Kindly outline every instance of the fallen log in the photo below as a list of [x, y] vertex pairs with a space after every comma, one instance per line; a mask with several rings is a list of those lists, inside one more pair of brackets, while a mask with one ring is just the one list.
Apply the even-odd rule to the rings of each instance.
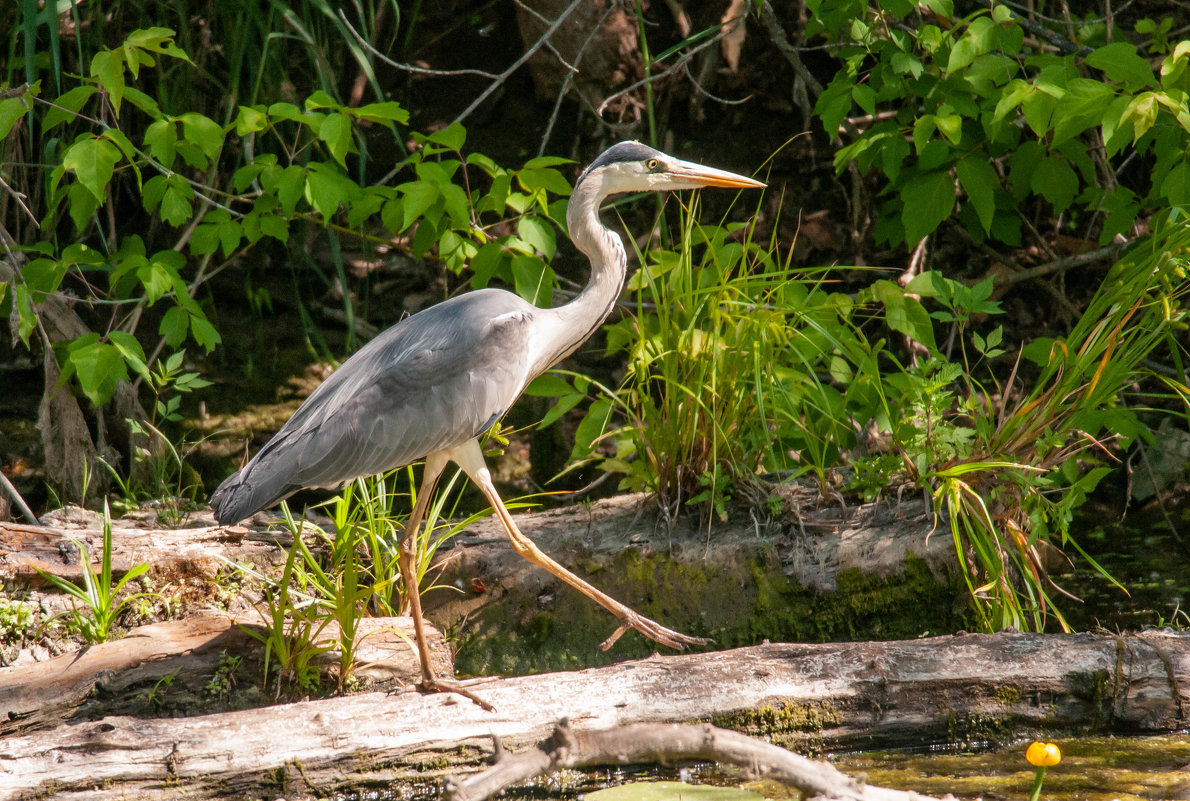
[[[45, 729], [81, 715], [92, 718], [117, 710], [135, 710], [149, 715], [156, 711], [193, 713], [200, 700], [221, 691], [210, 686], [222, 664], [249, 657], [258, 674], [264, 647], [249, 631], [265, 632], [258, 619], [239, 620], [228, 614], [210, 612], [185, 619], [137, 627], [121, 638], [41, 662], [0, 670], [0, 736]], [[410, 618], [364, 618], [358, 621], [355, 652], [357, 665], [353, 675], [384, 687], [403, 687], [420, 679], [420, 667], [413, 643], [413, 626]], [[432, 628], [427, 631], [432, 663], [441, 676], [454, 674], [449, 652], [440, 633]], [[329, 670], [337, 659], [338, 627], [333, 621], [317, 635], [326, 650], [316, 661]], [[237, 693], [237, 704], [265, 705], [273, 700], [261, 692], [255, 677], [241, 680], [248, 695]], [[227, 675], [224, 681], [235, 682], [235, 675]]]
[[1190, 706], [1190, 634], [1147, 632], [1128, 636], [1006, 634], [953, 636], [894, 642], [823, 644], [769, 644], [729, 651], [657, 657], [575, 672], [467, 681], [466, 686], [496, 707], [494, 714], [452, 695], [366, 694], [172, 720], [119, 716], [0, 740], [0, 799], [27, 798], [54, 792], [87, 791], [71, 798], [201, 798], [242, 794], [278, 796], [313, 792], [326, 793], [474, 767], [494, 736], [516, 747], [543, 739], [556, 719], [568, 716], [575, 731], [642, 722], [707, 721], [802, 750], [922, 744], [1012, 737], [1024, 727], [1092, 732], [1165, 732], [1185, 727]]
[[[520, 528], [557, 561], [639, 612], [679, 631], [712, 639], [723, 649], [764, 641], [891, 640], [968, 627], [965, 583], [954, 568], [954, 547], [947, 536], [928, 536], [935, 522], [919, 497], [900, 504], [870, 504], [848, 510], [832, 507], [759, 519], [741, 512], [728, 524], [715, 524], [714, 546], [696, 519], [666, 520], [645, 495], [612, 498], [595, 504], [517, 515]], [[442, 630], [458, 633], [457, 669], [467, 675], [518, 674], [593, 666], [650, 655], [653, 645], [638, 636], [626, 636], [608, 653], [597, 648], [616, 626], [612, 616], [514, 553], [500, 525], [489, 519], [477, 522], [439, 547], [427, 583], [455, 588], [429, 591], [422, 600], [427, 615]], [[188, 528], [157, 530], [149, 520], [126, 517], [111, 522], [115, 575], [146, 562], [158, 586], [187, 587], [181, 608], [206, 600], [215, 577], [232, 562], [279, 566], [292, 539], [285, 530], [270, 530], [259, 515], [252, 526], [216, 527], [208, 511], [191, 515]], [[72, 538], [85, 542], [93, 559], [101, 552], [103, 523], [97, 514], [73, 508], [47, 516], [57, 529], [0, 522], [0, 579], [25, 587], [44, 587], [36, 568], [78, 582], [83, 568]], [[788, 494], [801, 491], [792, 485], [779, 488]]]

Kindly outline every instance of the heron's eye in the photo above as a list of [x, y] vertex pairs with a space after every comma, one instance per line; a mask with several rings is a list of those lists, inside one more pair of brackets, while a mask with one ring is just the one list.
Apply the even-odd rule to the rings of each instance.
[[646, 163], [646, 167], [650, 172], [654, 172], [658, 170], [661, 166], [659, 160], [655, 159], [649, 159]]

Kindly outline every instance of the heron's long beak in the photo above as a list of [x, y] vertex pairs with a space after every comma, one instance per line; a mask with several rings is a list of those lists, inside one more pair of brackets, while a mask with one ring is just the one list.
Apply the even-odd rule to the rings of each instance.
[[755, 188], [764, 188], [766, 184], [744, 176], [686, 161], [677, 161], [672, 163], [667, 171], [670, 177], [691, 187]]

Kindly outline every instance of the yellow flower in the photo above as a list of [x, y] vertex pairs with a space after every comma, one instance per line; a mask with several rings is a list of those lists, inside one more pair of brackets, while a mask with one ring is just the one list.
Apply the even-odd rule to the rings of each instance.
[[1061, 752], [1058, 746], [1053, 743], [1044, 743], [1035, 741], [1028, 748], [1026, 754], [1026, 758], [1029, 763], [1035, 766], [1042, 767], [1047, 767], [1057, 765], [1061, 760]]

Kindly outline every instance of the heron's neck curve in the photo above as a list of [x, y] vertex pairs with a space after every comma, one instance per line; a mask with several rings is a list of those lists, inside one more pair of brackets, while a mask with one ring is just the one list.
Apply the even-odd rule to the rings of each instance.
[[568, 204], [567, 219], [570, 237], [574, 245], [590, 260], [590, 276], [584, 289], [570, 302], [560, 307], [540, 311], [538, 315], [542, 334], [534, 360], [535, 373], [543, 372], [576, 350], [609, 315], [622, 290], [627, 270], [627, 255], [619, 236], [599, 221], [599, 206], [610, 193], [599, 175], [588, 175], [575, 189]]

